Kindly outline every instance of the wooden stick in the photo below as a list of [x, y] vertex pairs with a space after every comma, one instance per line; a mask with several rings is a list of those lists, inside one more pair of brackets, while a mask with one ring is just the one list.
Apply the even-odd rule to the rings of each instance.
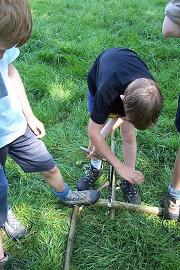
[[[111, 190], [111, 196], [110, 201], [111, 199], [110, 203], [113, 203], [115, 201], [116, 197], [116, 185], [115, 174], [115, 170], [113, 166], [111, 164], [110, 166], [110, 179], [109, 179]], [[111, 137], [111, 151], [112, 151], [114, 155], [115, 153], [115, 137], [114, 132], [112, 132]], [[111, 208], [110, 211], [110, 219], [114, 219], [115, 215], [115, 208]]]
[[100, 191], [105, 188], [109, 187], [109, 181], [106, 181], [105, 183], [95, 190]]
[[102, 207], [112, 208], [119, 209], [123, 209], [127, 210], [140, 212], [150, 214], [158, 215], [162, 215], [163, 213], [163, 208], [152, 206], [145, 205], [141, 205], [131, 204], [123, 202], [115, 201], [112, 202], [110, 206], [109, 201], [110, 200], [104, 199], [99, 199], [99, 201], [93, 206]]
[[[86, 154], [90, 154], [90, 150], [88, 148], [81, 146], [80, 145], [80, 149], [86, 153]], [[103, 158], [99, 155], [98, 154], [94, 154], [93, 157], [95, 157], [104, 161], [109, 162], [107, 160]]]
[[70, 270], [71, 264], [72, 254], [73, 250], [73, 246], [75, 233], [75, 229], [77, 221], [79, 210], [80, 207], [78, 206], [74, 206], [73, 212], [72, 214], [71, 223], [69, 231], [67, 246], [66, 253], [65, 261], [64, 270]]

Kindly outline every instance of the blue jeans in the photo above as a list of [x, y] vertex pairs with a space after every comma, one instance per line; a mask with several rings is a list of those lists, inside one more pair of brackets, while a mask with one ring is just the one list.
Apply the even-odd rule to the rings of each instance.
[[2, 166], [0, 164], [0, 229], [3, 226], [7, 218], [8, 205], [7, 201], [8, 189], [8, 182], [6, 177]]

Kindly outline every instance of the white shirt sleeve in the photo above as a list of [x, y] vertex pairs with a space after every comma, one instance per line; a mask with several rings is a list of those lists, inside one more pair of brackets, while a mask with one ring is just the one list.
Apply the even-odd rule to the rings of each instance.
[[20, 52], [18, 48], [14, 47], [11, 48], [6, 50], [5, 54], [4, 57], [5, 55], [5, 60], [7, 64], [10, 64], [11, 63], [19, 56]]

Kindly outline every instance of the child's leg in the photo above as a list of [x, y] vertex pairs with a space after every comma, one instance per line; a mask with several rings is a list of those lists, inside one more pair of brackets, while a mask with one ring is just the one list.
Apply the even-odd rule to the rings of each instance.
[[124, 164], [129, 167], [135, 169], [136, 159], [136, 153], [137, 149], [136, 142], [136, 130], [133, 126], [133, 125], [125, 121], [121, 126], [122, 147], [123, 152]]
[[4, 173], [3, 167], [0, 164], [0, 228], [4, 225], [7, 218], [7, 213], [8, 209], [7, 200], [8, 184], [7, 178], [6, 177]]
[[[169, 192], [170, 197], [174, 198], [175, 202], [176, 205], [177, 203], [177, 208], [179, 208], [180, 206], [180, 148], [176, 158], [174, 165], [172, 181], [169, 185], [168, 190], [168, 194]], [[180, 214], [179, 212], [178, 214]]]
[[50, 186], [51, 186], [58, 192], [62, 192], [64, 189], [64, 181], [59, 169], [58, 170], [57, 166], [54, 166], [54, 168], [48, 171], [43, 171], [42, 174], [43, 176]]
[[[168, 193], [165, 197], [161, 203], [165, 210], [164, 211], [164, 216], [169, 219], [174, 219], [178, 220], [178, 219], [180, 216], [180, 147], [177, 155], [176, 160], [174, 164], [173, 174], [172, 181], [169, 186], [168, 189]], [[176, 127], [178, 132], [180, 133], [180, 98], [179, 96], [178, 107], [175, 122]]]
[[174, 189], [179, 190], [179, 194], [180, 192], [180, 148], [174, 165], [173, 175], [172, 184], [172, 185]]
[[[8, 184], [7, 179], [4, 173], [3, 167], [0, 164], [0, 228], [3, 227], [6, 221], [7, 217], [7, 212], [8, 208], [7, 201], [7, 196]], [[2, 243], [1, 230], [0, 232], [0, 260], [4, 258], [4, 252]]]
[[0, 260], [4, 258], [4, 253], [2, 241], [1, 230], [0, 232]]
[[169, 184], [168, 191], [167, 195], [165, 196], [161, 202], [162, 207], [164, 207], [164, 214], [165, 218], [169, 219], [173, 219], [178, 220], [180, 216], [180, 148], [174, 166], [172, 182]]

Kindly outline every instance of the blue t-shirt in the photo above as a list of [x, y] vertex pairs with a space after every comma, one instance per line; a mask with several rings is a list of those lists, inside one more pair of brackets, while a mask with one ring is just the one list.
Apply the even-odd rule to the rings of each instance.
[[124, 95], [124, 93], [129, 84], [133, 81], [140, 78], [146, 78], [151, 80], [155, 80], [154, 79], [144, 61], [133, 51], [129, 49], [125, 48], [112, 48], [108, 49], [99, 55], [95, 61], [88, 74], [87, 83], [88, 81], [88, 87], [91, 94], [94, 98], [93, 107], [90, 116], [93, 121], [98, 124], [104, 124], [108, 117], [112, 114], [121, 117], [125, 116], [124, 106], [122, 101], [120, 95]]
[[27, 124], [24, 114], [23, 115], [21, 104], [18, 98], [16, 87], [13, 83], [11, 79], [8, 75], [8, 65], [14, 61], [19, 55], [19, 49], [14, 47], [13, 48], [6, 50], [4, 54], [2, 59], [0, 59], [0, 148], [10, 143], [25, 133], [26, 128]]

